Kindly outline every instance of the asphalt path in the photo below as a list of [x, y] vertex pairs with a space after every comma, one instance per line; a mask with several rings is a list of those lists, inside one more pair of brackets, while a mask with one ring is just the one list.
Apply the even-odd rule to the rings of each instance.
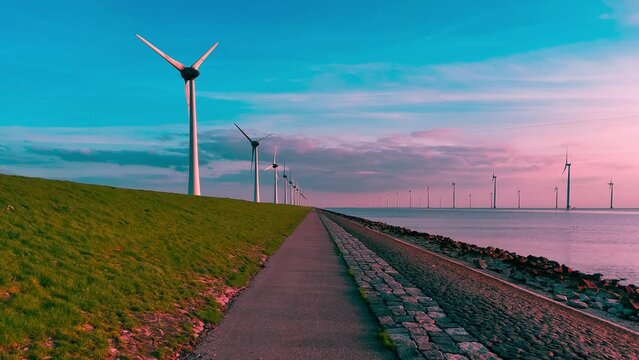
[[316, 212], [311, 212], [271, 258], [264, 269], [255, 277], [251, 285], [234, 301], [218, 327], [204, 338], [187, 358], [217, 359], [395, 359], [395, 353], [384, 348], [377, 336], [379, 325], [359, 295], [355, 284], [348, 274], [347, 269], [328, 233], [321, 222]]

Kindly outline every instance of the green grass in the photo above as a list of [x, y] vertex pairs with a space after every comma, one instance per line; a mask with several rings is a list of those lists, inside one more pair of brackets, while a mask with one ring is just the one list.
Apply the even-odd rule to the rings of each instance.
[[[121, 189], [56, 181], [0, 175], [0, 357], [55, 358], [104, 358], [108, 356], [108, 340], [117, 338], [121, 330], [132, 329], [140, 325], [143, 314], [177, 313], [176, 305], [192, 302], [206, 286], [199, 278], [216, 278], [233, 287], [244, 286], [258, 270], [261, 255], [273, 253], [308, 212], [308, 208], [268, 204], [255, 204], [243, 201]], [[222, 315], [215, 301], [211, 301], [191, 314], [209, 322], [217, 322]], [[189, 341], [188, 336], [183, 334], [153, 350], [153, 354], [166, 354], [180, 342]], [[89, 331], [81, 327], [88, 323], [94, 328]], [[45, 344], [50, 337], [54, 344]]]
[[391, 350], [395, 350], [396, 346], [392, 339], [390, 337], [387, 331], [383, 330], [382, 330], [378, 332], [378, 336], [384, 347]]
[[366, 290], [364, 288], [360, 287], [358, 288], [358, 292], [360, 296], [364, 301], [364, 302], [368, 304], [369, 302], [368, 296]]

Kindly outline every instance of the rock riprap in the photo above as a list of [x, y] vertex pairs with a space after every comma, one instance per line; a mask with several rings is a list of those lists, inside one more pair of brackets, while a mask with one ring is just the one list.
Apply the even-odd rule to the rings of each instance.
[[579, 305], [569, 305], [579, 308], [591, 308], [603, 311], [629, 321], [639, 322], [639, 287], [633, 284], [621, 284], [619, 279], [607, 279], [601, 274], [588, 274], [575, 270], [568, 266], [543, 257], [519, 255], [513, 252], [489, 246], [483, 247], [454, 240], [448, 237], [419, 232], [409, 229], [347, 215], [337, 214], [355, 221], [369, 228], [397, 237], [433, 251], [473, 264], [476, 268], [489, 270], [502, 275], [514, 282], [529, 288], [545, 292], [553, 299], [559, 301], [565, 301], [572, 299], [579, 301]]
[[326, 216], [321, 216], [322, 219], [340, 251], [351, 273], [366, 299], [372, 311], [378, 319], [381, 327], [385, 330], [396, 346], [400, 359], [414, 359], [418, 358], [437, 359], [499, 359], [455, 321], [451, 320], [435, 301], [362, 243]]

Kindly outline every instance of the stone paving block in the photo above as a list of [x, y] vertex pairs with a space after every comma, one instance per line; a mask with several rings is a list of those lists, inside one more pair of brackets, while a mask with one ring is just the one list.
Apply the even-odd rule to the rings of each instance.
[[422, 355], [418, 350], [417, 348], [410, 346], [397, 346], [397, 351], [399, 356], [401, 360], [423, 359]]
[[413, 322], [415, 321], [414, 316], [406, 315], [402, 315], [404, 316], [393, 316], [394, 320], [399, 323], [409, 322]]
[[442, 312], [428, 312], [428, 316], [436, 320], [437, 319], [441, 319], [446, 317], [446, 314]]
[[464, 355], [473, 360], [487, 360], [500, 359], [496, 355], [491, 352], [482, 344], [478, 342], [463, 342], [458, 344], [458, 346], [462, 351]]
[[414, 316], [416, 321], [421, 324], [426, 323], [435, 324], [435, 322], [432, 318], [425, 314], [417, 314], [415, 315]]
[[456, 328], [460, 326], [460, 325], [447, 317], [443, 317], [445, 318], [439, 318], [435, 319], [435, 321], [436, 325], [443, 329], [454, 328]]
[[408, 329], [412, 337], [419, 336], [427, 336], [428, 334], [428, 332], [422, 328], [420, 327], [412, 327]]
[[416, 322], [406, 321], [405, 321], [401, 323], [404, 327], [408, 328], [410, 332], [410, 328], [416, 328], [420, 327], [420, 324]]
[[439, 360], [445, 360], [445, 358], [441, 351], [440, 351], [436, 349], [431, 349], [433, 350], [426, 350], [422, 351], [422, 353], [426, 359]]
[[439, 333], [444, 331], [438, 327], [434, 324], [428, 323], [422, 323], [421, 325], [420, 323], [420, 327], [427, 331], [430, 334], [435, 333]]

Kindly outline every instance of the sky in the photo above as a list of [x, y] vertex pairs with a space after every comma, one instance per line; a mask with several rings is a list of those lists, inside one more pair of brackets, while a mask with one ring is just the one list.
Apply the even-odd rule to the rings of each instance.
[[[0, 64], [3, 80], [0, 84], [0, 173], [181, 193], [188, 189], [188, 119], [180, 74], [134, 36], [140, 34], [177, 60], [190, 65], [216, 41], [221, 43], [201, 67], [196, 81], [202, 195], [251, 199], [250, 145], [232, 123], [237, 123], [253, 136], [275, 134], [260, 145], [261, 168], [268, 167], [275, 146], [279, 147], [278, 163], [287, 165], [313, 205], [322, 207], [386, 205], [386, 201], [408, 207], [408, 191], [412, 190], [413, 206], [426, 204], [426, 187], [431, 188], [431, 206], [451, 206], [453, 180], [456, 184], [457, 207], [466, 207], [471, 193], [474, 207], [489, 207], [492, 171], [498, 176], [498, 207], [515, 207], [519, 188], [523, 207], [554, 207], [554, 186], [559, 188], [560, 206], [565, 206], [566, 174], [562, 174], [566, 152], [572, 165], [571, 205], [578, 207], [607, 207], [609, 200], [608, 181], [614, 179], [616, 207], [639, 207], [639, 32], [639, 2], [633, 0], [437, 1], [328, 1], [316, 2], [286, 1], [192, 1], [187, 4], [161, 1], [32, 1], [4, 2], [0, 7]], [[273, 175], [261, 172], [262, 200], [272, 201]]]

